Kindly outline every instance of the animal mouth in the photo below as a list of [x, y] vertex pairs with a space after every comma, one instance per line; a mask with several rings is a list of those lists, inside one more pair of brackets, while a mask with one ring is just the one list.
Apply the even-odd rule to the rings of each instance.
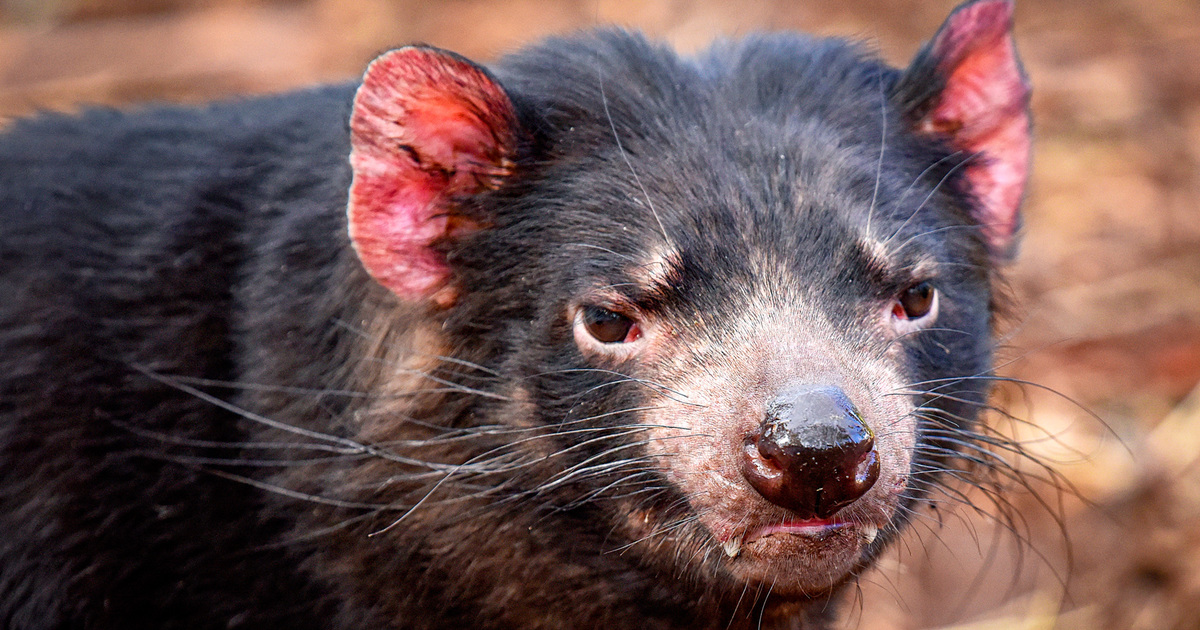
[[808, 541], [818, 543], [830, 537], [857, 533], [864, 546], [872, 543], [878, 535], [879, 527], [873, 524], [861, 523], [832, 519], [807, 519], [803, 520], [791, 520], [754, 527], [741, 534], [734, 534], [722, 542], [722, 548], [730, 558], [737, 557], [745, 546], [766, 538], [791, 536], [802, 537]]
[[740, 580], [772, 585], [775, 595], [787, 597], [806, 597], [826, 591], [845, 580], [861, 565], [879, 534], [880, 526], [873, 523], [834, 517], [829, 519], [793, 519], [752, 526], [734, 532], [719, 541], [728, 570]]
[[744, 542], [751, 542], [768, 536], [788, 534], [820, 539], [828, 536], [837, 531], [852, 527], [851, 523], [819, 519], [811, 519], [800, 521], [792, 521], [764, 526], [750, 532], [744, 537]]

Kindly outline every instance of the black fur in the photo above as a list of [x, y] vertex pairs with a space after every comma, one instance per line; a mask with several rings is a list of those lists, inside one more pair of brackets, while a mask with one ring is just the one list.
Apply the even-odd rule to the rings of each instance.
[[[771, 34], [719, 45], [694, 59], [683, 59], [632, 34], [606, 31], [545, 42], [491, 68], [515, 103], [524, 134], [515, 176], [502, 188], [459, 202], [488, 229], [443, 247], [462, 295], [453, 309], [404, 304], [368, 278], [350, 247], [345, 222], [352, 85], [206, 107], [53, 115], [18, 122], [0, 138], [0, 611], [4, 628], [738, 627], [797, 615], [821, 624], [829, 593], [775, 603], [730, 577], [715, 556], [632, 550], [617, 525], [640, 505], [685, 518], [683, 498], [652, 462], [612, 472], [582, 466], [638, 456], [637, 435], [590, 442], [630, 423], [629, 414], [602, 415], [643, 405], [647, 388], [596, 369], [574, 344], [566, 305], [592, 287], [629, 283], [628, 261], [651, 254], [665, 231], [681, 259], [667, 289], [630, 298], [670, 322], [703, 317], [706, 326], [681, 332], [680, 343], [723, 342], [751, 287], [790, 282], [839, 328], [837, 343], [878, 355], [878, 341], [861, 325], [869, 305], [914, 283], [917, 260], [935, 259], [945, 305], [938, 329], [904, 341], [904, 369], [913, 382], [985, 373], [991, 364], [991, 265], [951, 150], [912, 132], [895, 91], [901, 75], [847, 42]], [[396, 370], [394, 347], [414, 345], [454, 359], [425, 363], [429, 378]], [[966, 423], [985, 388], [967, 382], [935, 404]], [[869, 213], [873, 232], [898, 246], [894, 264], [882, 266], [858, 242]], [[943, 465], [944, 451], [926, 447], [913, 465], [919, 471]], [[680, 539], [712, 547], [701, 530], [683, 528]], [[411, 340], [418, 329], [440, 340], [430, 346]], [[402, 377], [413, 381], [393, 392], [380, 383]], [[573, 466], [590, 474], [560, 483]], [[925, 491], [914, 482], [906, 506]]]

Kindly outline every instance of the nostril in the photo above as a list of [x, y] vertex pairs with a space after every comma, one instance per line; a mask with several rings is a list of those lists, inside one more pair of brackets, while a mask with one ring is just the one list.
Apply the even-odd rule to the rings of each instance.
[[833, 387], [807, 387], [782, 394], [768, 407], [766, 420], [746, 440], [743, 456], [743, 474], [753, 487], [768, 501], [797, 513], [804, 518], [828, 518], [866, 493], [878, 479], [880, 466], [872, 432], [854, 406], [840, 389]]
[[763, 454], [759, 446], [759, 442], [758, 435], [751, 435], [746, 438], [745, 443], [745, 453], [746, 461], [753, 469], [756, 475], [765, 478], [775, 478], [780, 476], [785, 465], [774, 460], [768, 455]]
[[872, 450], [864, 454], [861, 458], [855, 469], [854, 482], [859, 485], [865, 485], [868, 489], [878, 477], [879, 469], [879, 464], [876, 450]]

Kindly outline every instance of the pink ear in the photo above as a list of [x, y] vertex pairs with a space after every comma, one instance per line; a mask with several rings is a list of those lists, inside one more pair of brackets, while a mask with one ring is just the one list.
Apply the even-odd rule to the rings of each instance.
[[479, 226], [456, 213], [456, 204], [464, 196], [499, 187], [513, 169], [517, 124], [513, 107], [505, 92], [483, 69], [454, 54], [426, 47], [410, 47], [388, 52], [370, 63], [355, 99], [350, 123], [352, 151], [350, 157], [353, 173], [348, 209], [349, 233], [362, 264], [377, 281], [401, 297], [414, 300], [429, 299], [444, 307], [453, 303], [457, 294], [449, 284], [450, 271], [438, 245]]
[[[964, 172], [980, 206], [976, 216], [982, 225], [987, 241], [997, 256], [1004, 257], [1011, 251], [1015, 234], [1020, 224], [1019, 210], [1029, 170], [1031, 149], [1029, 102], [1030, 89], [1017, 55], [1011, 35], [1013, 0], [977, 0], [957, 8], [909, 69], [907, 79], [924, 74], [924, 80], [940, 81], [942, 87], [927, 102], [914, 105], [916, 131], [947, 138], [952, 146], [972, 156]], [[922, 71], [932, 65], [932, 76]]]

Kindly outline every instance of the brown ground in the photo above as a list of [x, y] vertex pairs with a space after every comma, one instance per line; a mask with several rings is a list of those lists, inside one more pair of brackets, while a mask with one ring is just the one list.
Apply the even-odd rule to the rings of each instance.
[[[1017, 299], [1003, 373], [1054, 388], [1058, 396], [1033, 387], [1002, 392], [1000, 401], [1042, 429], [1014, 426], [1030, 452], [1051, 463], [1086, 500], [1041, 489], [1054, 508], [1046, 511], [1035, 496], [1014, 490], [1008, 496], [1028, 544], [1018, 545], [969, 510], [959, 509], [917, 528], [862, 584], [864, 606], [846, 625], [864, 628], [1200, 628], [1200, 259], [1200, 4], [1194, 0], [1025, 0], [1018, 8], [1017, 37], [1033, 82], [1038, 139], [1022, 257], [1011, 275]], [[542, 35], [612, 21], [637, 27], [691, 50], [715, 37], [761, 29], [791, 28], [870, 39], [892, 62], [902, 63], [944, 18], [954, 0], [743, 1], [623, 0], [290, 0], [0, 0], [0, 121], [42, 108], [65, 109], [84, 103], [126, 103], [144, 100], [197, 101], [237, 93], [255, 93], [357, 75], [374, 53], [396, 44], [422, 40], [485, 60]]]

